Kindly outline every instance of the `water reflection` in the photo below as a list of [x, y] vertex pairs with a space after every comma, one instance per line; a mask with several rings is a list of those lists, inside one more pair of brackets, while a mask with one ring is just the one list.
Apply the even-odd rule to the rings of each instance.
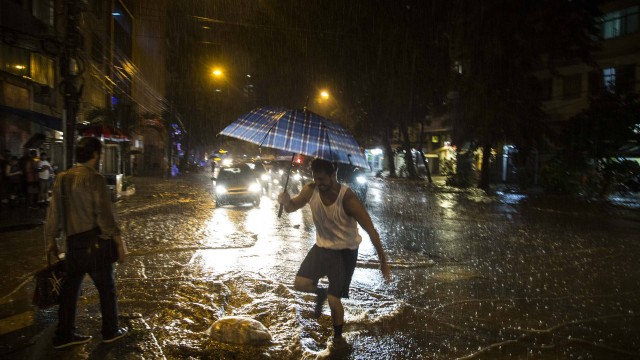
[[[260, 208], [242, 207], [215, 208], [204, 196], [196, 204], [173, 202], [167, 194], [151, 214], [128, 209], [127, 229], [140, 235], [139, 243], [132, 242], [133, 249], [159, 247], [160, 251], [133, 259], [120, 277], [126, 308], [144, 313], [168, 358], [208, 358], [212, 357], [248, 359], [261, 358], [295, 359], [334, 356], [353, 359], [394, 358], [513, 358], [622, 357], [633, 358], [638, 352], [630, 346], [640, 343], [636, 314], [640, 313], [637, 300], [640, 274], [635, 266], [637, 226], [630, 222], [613, 221], [603, 212], [586, 220], [576, 204], [551, 204], [512, 194], [486, 195], [465, 191], [427, 193], [424, 188], [391, 182], [372, 182], [368, 205], [392, 264], [393, 284], [383, 284], [375, 251], [364, 231], [349, 299], [344, 301], [347, 324], [345, 334], [349, 347], [344, 353], [327, 348], [332, 326], [328, 307], [319, 319], [312, 318], [314, 296], [292, 290], [293, 278], [304, 256], [313, 243], [315, 232], [308, 209], [277, 218], [276, 202], [264, 198]], [[214, 341], [201, 334], [214, 320], [227, 315], [248, 315], [264, 324], [274, 336], [274, 343], [263, 347], [237, 347]]]
[[501, 202], [508, 204], [515, 205], [521, 203], [522, 201], [527, 199], [527, 196], [523, 194], [509, 193], [504, 192], [500, 191], [497, 191], [496, 194], [499, 198]]

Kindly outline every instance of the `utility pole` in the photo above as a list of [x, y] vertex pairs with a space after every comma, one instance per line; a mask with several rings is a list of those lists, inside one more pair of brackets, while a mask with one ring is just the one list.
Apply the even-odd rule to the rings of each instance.
[[73, 161], [75, 137], [76, 119], [83, 88], [82, 79], [82, 75], [84, 68], [78, 59], [77, 53], [80, 43], [80, 34], [79, 27], [81, 11], [80, 7], [79, 0], [67, 0], [66, 25], [63, 53], [60, 59], [60, 70], [63, 80], [64, 107], [65, 111], [64, 124], [64, 141], [65, 147], [64, 168], [68, 169], [73, 166]]

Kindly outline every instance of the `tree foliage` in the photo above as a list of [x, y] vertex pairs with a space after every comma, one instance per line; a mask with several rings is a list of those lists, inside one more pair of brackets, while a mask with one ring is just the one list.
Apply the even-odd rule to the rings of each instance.
[[[453, 56], [463, 67], [458, 77], [459, 105], [459, 117], [454, 120], [455, 135], [454, 142], [459, 145], [467, 143], [489, 149], [504, 143], [512, 143], [523, 149], [534, 147], [540, 138], [542, 128], [540, 122], [544, 117], [540, 109], [541, 102], [536, 80], [532, 75], [533, 71], [547, 67], [553, 69], [559, 59], [581, 59], [588, 61], [590, 52], [593, 48], [596, 29], [594, 21], [598, 12], [595, 1], [586, 0], [576, 1], [545, 0], [541, 1], [519, 0], [508, 1], [492, 0], [477, 2], [460, 0], [454, 2], [455, 12], [461, 15], [453, 21]], [[479, 187], [487, 189], [489, 169], [488, 156], [485, 155]]]
[[585, 157], [599, 159], [615, 157], [620, 156], [620, 148], [627, 143], [640, 143], [640, 102], [637, 93], [619, 93], [606, 91], [600, 96], [592, 98], [589, 107], [571, 119], [563, 132], [563, 139], [569, 154], [580, 154]]
[[[563, 59], [581, 59], [588, 62], [596, 31], [594, 20], [598, 14], [596, 0], [482, 0], [377, 1], [365, 0], [313, 2], [292, 0], [220, 0], [208, 2], [185, 0], [170, 2], [168, 21], [169, 48], [170, 98], [181, 113], [194, 145], [212, 144], [221, 128], [252, 107], [266, 105], [300, 108], [323, 87], [328, 87], [339, 101], [339, 108], [330, 114], [353, 131], [361, 145], [384, 144], [389, 167], [393, 171], [393, 150], [389, 141], [393, 128], [400, 128], [404, 138], [404, 149], [409, 150], [408, 127], [442, 111], [450, 111], [455, 143], [460, 150], [465, 143], [471, 147], [495, 148], [504, 143], [512, 143], [525, 150], [536, 147], [542, 133], [539, 87], [532, 72], [546, 67], [552, 69]], [[217, 97], [208, 70], [214, 64], [222, 64], [228, 72], [227, 93]], [[254, 101], [241, 101], [244, 73], [251, 73], [255, 94]], [[482, 188], [488, 185], [488, 162], [483, 167]]]

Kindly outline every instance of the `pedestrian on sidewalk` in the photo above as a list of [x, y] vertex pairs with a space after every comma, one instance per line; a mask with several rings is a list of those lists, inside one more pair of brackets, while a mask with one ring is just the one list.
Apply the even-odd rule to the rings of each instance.
[[21, 192], [22, 180], [23, 174], [16, 156], [11, 156], [9, 162], [5, 167], [5, 174], [7, 181], [7, 190], [9, 201], [9, 206], [14, 206], [18, 203], [18, 198]]
[[109, 262], [93, 261], [88, 252], [88, 243], [81, 240], [83, 235], [98, 228], [101, 237], [114, 239], [118, 247], [118, 262], [124, 262], [126, 255], [126, 248], [115, 218], [110, 197], [104, 177], [96, 171], [101, 153], [101, 141], [92, 137], [84, 137], [76, 145], [75, 154], [78, 164], [74, 167], [56, 177], [51, 204], [48, 208], [45, 229], [49, 252], [58, 255], [58, 247], [55, 239], [63, 228], [66, 233], [67, 239], [66, 259], [67, 269], [63, 284], [58, 315], [59, 319], [53, 342], [54, 348], [58, 349], [89, 342], [93, 337], [75, 334], [76, 306], [83, 279], [86, 273], [91, 277], [99, 293], [102, 318], [102, 332], [103, 343], [110, 343], [126, 335], [127, 329], [118, 327], [118, 314], [113, 264]]
[[[320, 159], [315, 159], [312, 163], [313, 177], [314, 181], [304, 186], [299, 194], [293, 198], [286, 192], [279, 194], [278, 201], [284, 205], [284, 210], [289, 213], [297, 210], [309, 203], [316, 230], [316, 242], [303, 261], [295, 278], [294, 290], [317, 294], [315, 310], [315, 317], [321, 316], [324, 301], [328, 298], [334, 331], [333, 336], [334, 341], [343, 341], [342, 334], [344, 322], [344, 309], [340, 299], [349, 297], [349, 287], [356, 265], [359, 245], [362, 239], [358, 232], [358, 223], [367, 232], [375, 248], [380, 261], [380, 268], [386, 283], [391, 280], [390, 269], [379, 236], [365, 207], [349, 187], [341, 184], [337, 180], [337, 170], [333, 163]], [[318, 287], [318, 280], [326, 275], [329, 282], [329, 289]]]
[[28, 208], [32, 209], [36, 209], [36, 205], [38, 193], [38, 177], [36, 168], [37, 156], [37, 152], [34, 150], [30, 150], [19, 160], [22, 168], [24, 185], [23, 190], [25, 194]]
[[45, 151], [40, 154], [40, 160], [37, 164], [37, 169], [38, 173], [39, 183], [38, 204], [45, 205], [48, 200], [48, 195], [50, 179], [52, 173], [52, 169], [51, 164], [47, 160]]

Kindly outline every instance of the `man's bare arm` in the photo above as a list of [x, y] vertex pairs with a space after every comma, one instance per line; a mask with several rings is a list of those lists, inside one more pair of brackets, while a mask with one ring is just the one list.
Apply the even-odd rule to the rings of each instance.
[[292, 198], [290, 196], [287, 192], [284, 192], [279, 195], [278, 200], [279, 203], [284, 204], [284, 210], [288, 213], [294, 212], [301, 208], [308, 203], [312, 195], [315, 188], [315, 183], [310, 183], [305, 185], [302, 189], [299, 194]]
[[391, 275], [389, 266], [387, 262], [387, 259], [382, 246], [379, 235], [372, 222], [370, 216], [364, 206], [351, 189], [349, 189], [345, 194], [343, 201], [344, 211], [350, 216], [356, 219], [359, 225], [366, 231], [370, 238], [379, 258], [381, 271], [386, 282], [391, 282]]

